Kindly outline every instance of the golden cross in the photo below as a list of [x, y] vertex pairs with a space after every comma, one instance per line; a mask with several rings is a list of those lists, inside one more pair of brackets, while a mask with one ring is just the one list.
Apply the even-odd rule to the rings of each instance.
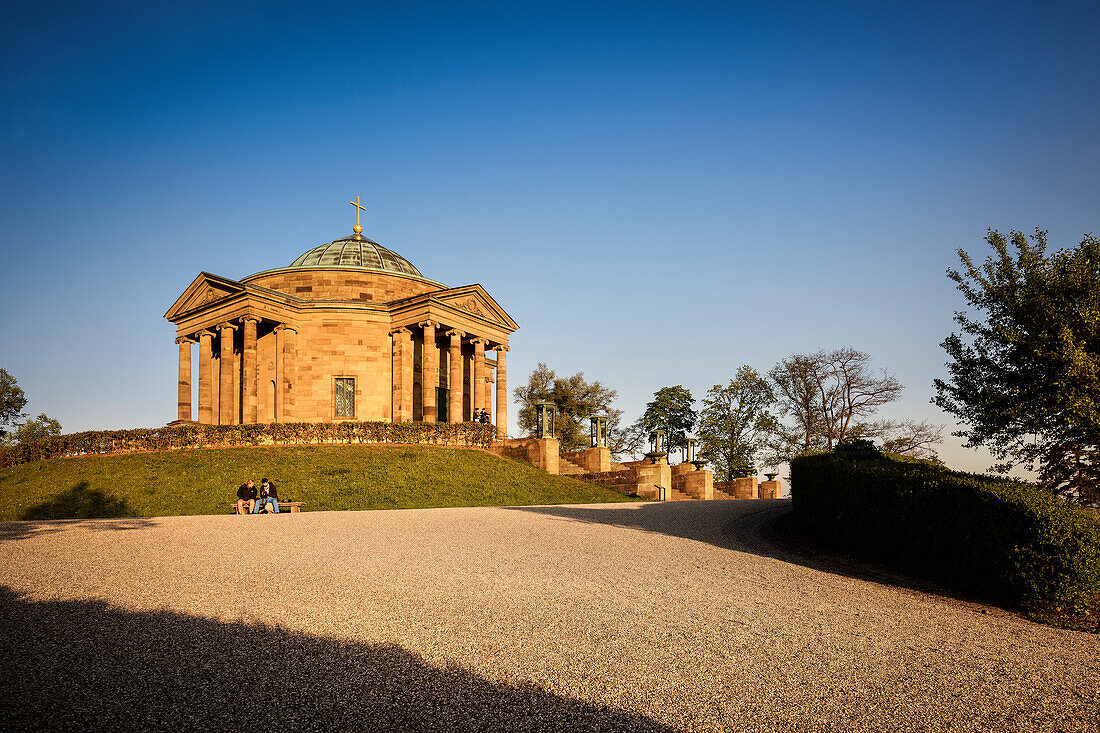
[[361, 233], [363, 229], [360, 223], [360, 211], [365, 211], [365, 207], [361, 206], [359, 202], [360, 197], [358, 195], [354, 201], [349, 201], [350, 204], [356, 207], [356, 222], [352, 230], [357, 234]]

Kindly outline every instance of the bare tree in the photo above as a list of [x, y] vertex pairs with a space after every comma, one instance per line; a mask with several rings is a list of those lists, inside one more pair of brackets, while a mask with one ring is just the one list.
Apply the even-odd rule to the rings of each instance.
[[768, 374], [774, 388], [777, 410], [781, 417], [787, 418], [791, 424], [778, 426], [771, 447], [771, 462], [776, 464], [787, 461], [791, 457], [822, 446], [823, 418], [819, 402], [819, 385], [823, 379], [822, 366], [816, 355], [795, 354], [779, 362]]
[[843, 347], [829, 352], [821, 351], [811, 357], [818, 365], [818, 393], [826, 443], [829, 450], [849, 436], [849, 431], [862, 419], [874, 415], [880, 407], [898, 399], [903, 388], [896, 378], [884, 369], [877, 373], [872, 369], [870, 355], [849, 347]]
[[932, 446], [937, 445], [943, 442], [945, 426], [932, 424], [926, 421], [906, 420], [898, 422], [884, 422], [878, 433], [882, 440], [882, 451], [911, 456], [928, 460], [939, 461], [938, 455]]
[[900, 424], [869, 420], [879, 408], [898, 399], [903, 387], [894, 376], [885, 370], [874, 371], [870, 355], [848, 346], [834, 350], [822, 350], [809, 354], [795, 354], [780, 361], [769, 373], [777, 398], [778, 412], [788, 421], [776, 428], [769, 447], [771, 460], [778, 463], [798, 454], [821, 449], [831, 450], [836, 444], [848, 438], [885, 439], [900, 430]]

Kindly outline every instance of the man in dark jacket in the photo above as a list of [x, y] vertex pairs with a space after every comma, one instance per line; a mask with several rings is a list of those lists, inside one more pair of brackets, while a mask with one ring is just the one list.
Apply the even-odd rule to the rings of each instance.
[[274, 484], [266, 478], [263, 478], [260, 490], [260, 498], [255, 508], [254, 512], [259, 513], [265, 509], [269, 512], [279, 513], [278, 495]]
[[237, 513], [242, 515], [252, 513], [256, 505], [256, 501], [257, 493], [252, 479], [248, 479], [245, 483], [240, 486], [237, 491]]

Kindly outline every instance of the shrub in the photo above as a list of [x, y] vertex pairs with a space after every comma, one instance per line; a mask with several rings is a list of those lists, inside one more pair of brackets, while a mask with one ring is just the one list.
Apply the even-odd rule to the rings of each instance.
[[8, 447], [0, 447], [0, 469], [43, 459], [98, 454], [113, 454], [268, 443], [286, 445], [330, 442], [351, 443], [380, 443], [429, 444], [489, 448], [495, 436], [495, 426], [471, 422], [458, 424], [365, 422], [341, 422], [337, 423], [282, 423], [239, 425], [215, 425], [183, 424], [154, 429], [91, 431], [49, 437]]
[[1100, 522], [1094, 514], [1027, 483], [953, 471], [927, 461], [882, 455], [857, 449], [796, 458], [791, 462], [791, 495], [795, 519], [819, 539], [891, 565], [936, 578], [978, 596], [1027, 609], [1078, 613], [1100, 610]]

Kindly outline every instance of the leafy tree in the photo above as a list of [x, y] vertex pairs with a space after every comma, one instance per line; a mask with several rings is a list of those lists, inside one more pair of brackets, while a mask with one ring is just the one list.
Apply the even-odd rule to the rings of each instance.
[[984, 239], [994, 251], [980, 266], [960, 248], [961, 270], [949, 269], [947, 274], [979, 315], [957, 312], [954, 319], [965, 336], [953, 333], [941, 344], [952, 361], [948, 362], [949, 380], [935, 380], [936, 404], [969, 426], [957, 433], [969, 447], [986, 446], [1001, 462], [993, 468], [1003, 472], [1018, 464], [1039, 472], [1039, 482], [1050, 490], [1090, 504], [1100, 503], [1100, 239], [1089, 234], [1074, 248], [1047, 255], [1047, 232], [1038, 229], [1029, 237], [1013, 229], [1007, 237], [991, 228]]
[[664, 430], [666, 443], [663, 447], [664, 451], [670, 453], [675, 450], [686, 446], [686, 438], [695, 425], [697, 415], [693, 408], [694, 399], [689, 390], [681, 385], [659, 388], [654, 394], [654, 399], [647, 404], [645, 410], [632, 427], [635, 435], [645, 440], [649, 440], [651, 435], [658, 429]]
[[12, 434], [11, 438], [13, 443], [26, 443], [45, 438], [60, 436], [62, 431], [61, 424], [57, 420], [49, 418], [46, 414], [41, 414], [36, 418], [30, 419], [18, 425]]
[[0, 368], [0, 439], [8, 433], [7, 429], [13, 425], [24, 416], [22, 411], [27, 402], [27, 398], [14, 377], [4, 369]]
[[743, 476], [755, 475], [758, 458], [777, 426], [777, 421], [770, 411], [775, 402], [775, 395], [771, 384], [751, 367], [746, 365], [739, 368], [734, 378], [726, 385], [715, 385], [707, 392], [699, 418], [700, 457], [710, 463], [723, 481]]
[[534, 434], [536, 426], [536, 414], [535, 405], [540, 402], [553, 402], [558, 413], [555, 417], [555, 432], [562, 452], [581, 449], [590, 446], [590, 418], [595, 415], [604, 415], [608, 417], [607, 430], [609, 446], [616, 455], [623, 450], [621, 444], [626, 438], [619, 425], [623, 411], [612, 408], [612, 402], [617, 396], [617, 391], [604, 386], [599, 381], [587, 382], [581, 371], [569, 377], [560, 377], [544, 363], [539, 363], [530, 375], [527, 384], [517, 387], [513, 394], [520, 407], [517, 418], [520, 429], [528, 434]]

